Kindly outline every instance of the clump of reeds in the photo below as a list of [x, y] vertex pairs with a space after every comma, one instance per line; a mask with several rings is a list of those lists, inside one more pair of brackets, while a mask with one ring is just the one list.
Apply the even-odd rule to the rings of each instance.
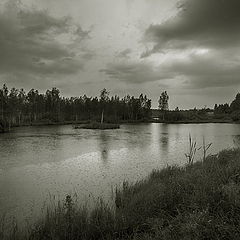
[[189, 135], [189, 152], [187, 153], [185, 153], [186, 158], [188, 159], [188, 163], [189, 165], [193, 164], [195, 156], [197, 149], [197, 142], [193, 140], [190, 134]]
[[192, 139], [191, 135], [189, 133], [189, 149], [188, 153], [185, 153], [185, 155], [188, 161], [188, 165], [192, 165], [194, 161], [195, 156], [197, 151], [201, 149], [203, 150], [203, 159], [201, 160], [205, 161], [207, 156], [207, 153], [210, 148], [212, 145], [212, 143], [210, 143], [206, 144], [205, 139], [205, 137], [203, 137], [203, 141], [202, 146], [198, 147], [197, 148], [197, 143], [196, 141]]
[[203, 151], [203, 161], [205, 161], [207, 156], [207, 152], [210, 148], [212, 145], [212, 143], [205, 144], [207, 143], [205, 143], [205, 139], [203, 136], [203, 143], [202, 147]]

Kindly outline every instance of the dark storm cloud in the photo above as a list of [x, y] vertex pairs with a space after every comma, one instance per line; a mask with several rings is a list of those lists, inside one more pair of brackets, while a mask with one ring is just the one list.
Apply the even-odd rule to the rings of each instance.
[[[187, 0], [182, 1], [177, 15], [160, 24], [150, 25], [144, 34], [144, 41], [154, 44], [151, 50], [142, 53], [142, 58], [148, 57], [154, 53], [161, 53], [165, 60], [155, 68], [148, 61], [134, 62], [128, 61], [109, 64], [103, 71], [110, 77], [126, 82], [133, 83], [140, 83], [154, 81], [174, 80], [181, 88], [198, 88], [217, 87], [236, 86], [240, 84], [240, 57], [239, 59], [240, 52], [238, 49], [240, 45], [240, 0]], [[168, 81], [171, 88], [172, 81]]]
[[[142, 53], [142, 58], [148, 57], [154, 53], [159, 53], [164, 55], [165, 60], [156, 67], [152, 67], [150, 63], [142, 62], [123, 62], [108, 65], [104, 72], [112, 78], [133, 83], [145, 82], [149, 81], [173, 79], [177, 83], [181, 81], [179, 86], [183, 88], [198, 88], [240, 86], [240, 58], [238, 57], [240, 54], [239, 48], [240, 44], [240, 0], [186, 0], [182, 1], [177, 15], [160, 24], [150, 25], [144, 35], [144, 40], [154, 44], [151, 50]], [[169, 87], [172, 83], [170, 80]]]
[[[192, 54], [185, 59], [178, 60], [167, 62], [161, 65], [159, 69], [163, 69], [170, 74], [174, 78], [177, 76], [183, 78], [182, 88], [197, 88], [220, 87], [235, 86], [240, 84], [240, 78], [239, 80], [240, 72], [240, 63], [239, 59], [232, 59], [226, 60], [228, 53], [219, 53], [215, 51], [204, 56], [196, 54]], [[222, 60], [225, 59], [225, 61]]]
[[83, 67], [84, 62], [86, 59], [79, 58], [75, 52], [70, 48], [68, 42], [65, 38], [69, 38], [74, 39], [79, 42], [85, 39], [89, 38], [89, 32], [82, 30], [81, 26], [73, 23], [72, 19], [68, 17], [58, 18], [51, 16], [47, 11], [34, 9], [27, 9], [16, 3], [10, 2], [0, 12], [0, 66], [0, 74], [18, 74], [31, 75], [38, 74], [42, 75], [55, 74], [68, 74], [76, 72]]
[[218, 48], [239, 46], [240, 36], [240, 0], [183, 0], [178, 15], [160, 24], [152, 25], [145, 31], [145, 41], [154, 43], [154, 46], [151, 51], [143, 53], [142, 57], [150, 56], [153, 53], [170, 49], [185, 49], [191, 47], [201, 47]]
[[[228, 59], [232, 52], [224, 51], [220, 53], [213, 50], [205, 55], [194, 52], [185, 57], [173, 59], [172, 58], [168, 59], [158, 66], [154, 67], [149, 63], [145, 62], [125, 62], [123, 61], [116, 63], [109, 64], [106, 69], [100, 70], [105, 73], [109, 76], [109, 77], [133, 84], [156, 81], [160, 81], [162, 85], [164, 80], [174, 80], [176, 84], [180, 84], [181, 88], [199, 88], [218, 87], [235, 86], [240, 84], [240, 58], [238, 57]], [[169, 86], [171, 86], [172, 81], [169, 81]]]
[[143, 62], [130, 62], [120, 61], [122, 62], [108, 64], [106, 69], [99, 70], [104, 73], [106, 74], [111, 78], [115, 79], [132, 84], [135, 84], [156, 81], [158, 80], [167, 78], [173, 75], [166, 72], [160, 72], [158, 68], [153, 67], [151, 64]]

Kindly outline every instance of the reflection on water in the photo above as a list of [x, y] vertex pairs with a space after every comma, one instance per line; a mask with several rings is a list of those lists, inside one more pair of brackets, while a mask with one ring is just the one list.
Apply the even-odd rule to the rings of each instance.
[[236, 147], [240, 147], [240, 135], [235, 135], [234, 137], [233, 135], [233, 140], [234, 144]]
[[[61, 199], [67, 194], [77, 193], [79, 201], [89, 201], [101, 195], [105, 200], [110, 200], [112, 186], [118, 185], [125, 180], [136, 181], [145, 177], [155, 168], [162, 168], [167, 165], [176, 164], [184, 164], [186, 161], [184, 153], [188, 151], [188, 138], [189, 132], [200, 146], [204, 136], [207, 143], [212, 141], [211, 153], [216, 153], [222, 149], [240, 145], [240, 125], [228, 124], [204, 124], [172, 125], [152, 123], [154, 124], [122, 125], [120, 129], [101, 131], [97, 130], [75, 129], [69, 126], [26, 127], [17, 129], [13, 132], [0, 135], [0, 214], [7, 213], [20, 219], [35, 219], [44, 205], [49, 204], [49, 196]], [[196, 160], [201, 158], [201, 152], [197, 152]]]
[[110, 140], [109, 136], [106, 131], [101, 131], [100, 134], [99, 148], [101, 153], [101, 159], [104, 165], [107, 165], [108, 161], [109, 154], [108, 156], [109, 142]]
[[162, 131], [161, 135], [162, 135], [160, 138], [160, 144], [161, 142], [160, 148], [161, 148], [163, 152], [167, 153], [169, 149], [169, 141], [168, 130], [168, 126], [170, 125], [166, 124], [163, 124], [162, 127]]

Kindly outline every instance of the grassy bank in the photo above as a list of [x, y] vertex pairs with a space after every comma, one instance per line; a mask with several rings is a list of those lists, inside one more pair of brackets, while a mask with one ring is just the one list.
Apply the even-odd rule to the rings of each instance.
[[[52, 209], [48, 210], [44, 218], [28, 231], [28, 236], [22, 236], [14, 227], [10, 239], [30, 239], [34, 240], [55, 239], [63, 240], [92, 239], [142, 239], [146, 240], [163, 239], [240, 239], [240, 149], [224, 150], [217, 155], [207, 157], [205, 160], [183, 167], [168, 167], [162, 170], [154, 170], [148, 178], [140, 182], [133, 184], [123, 183], [122, 189], [116, 190], [115, 206], [111, 207], [100, 201], [93, 211], [75, 206], [71, 196], [67, 196], [65, 202]], [[3, 234], [0, 238], [4, 239]]]

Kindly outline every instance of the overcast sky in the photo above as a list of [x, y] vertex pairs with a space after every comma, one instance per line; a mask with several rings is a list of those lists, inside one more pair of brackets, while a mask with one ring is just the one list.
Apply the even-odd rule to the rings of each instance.
[[6, 83], [10, 87], [23, 88], [27, 90], [35, 88], [43, 92], [53, 87], [59, 88], [63, 96], [77, 96], [85, 94], [92, 96], [99, 95], [99, 91], [104, 87], [108, 89], [112, 95], [117, 94], [121, 96], [128, 94], [138, 96], [141, 92], [146, 93], [153, 102], [153, 107], [157, 107], [157, 101], [161, 92], [167, 90], [170, 96], [170, 107], [188, 108], [209, 106], [213, 107], [214, 103], [220, 103], [231, 102], [240, 88], [240, 0], [234, 0], [88, 0], [1, 0], [0, 5], [0, 84]]

